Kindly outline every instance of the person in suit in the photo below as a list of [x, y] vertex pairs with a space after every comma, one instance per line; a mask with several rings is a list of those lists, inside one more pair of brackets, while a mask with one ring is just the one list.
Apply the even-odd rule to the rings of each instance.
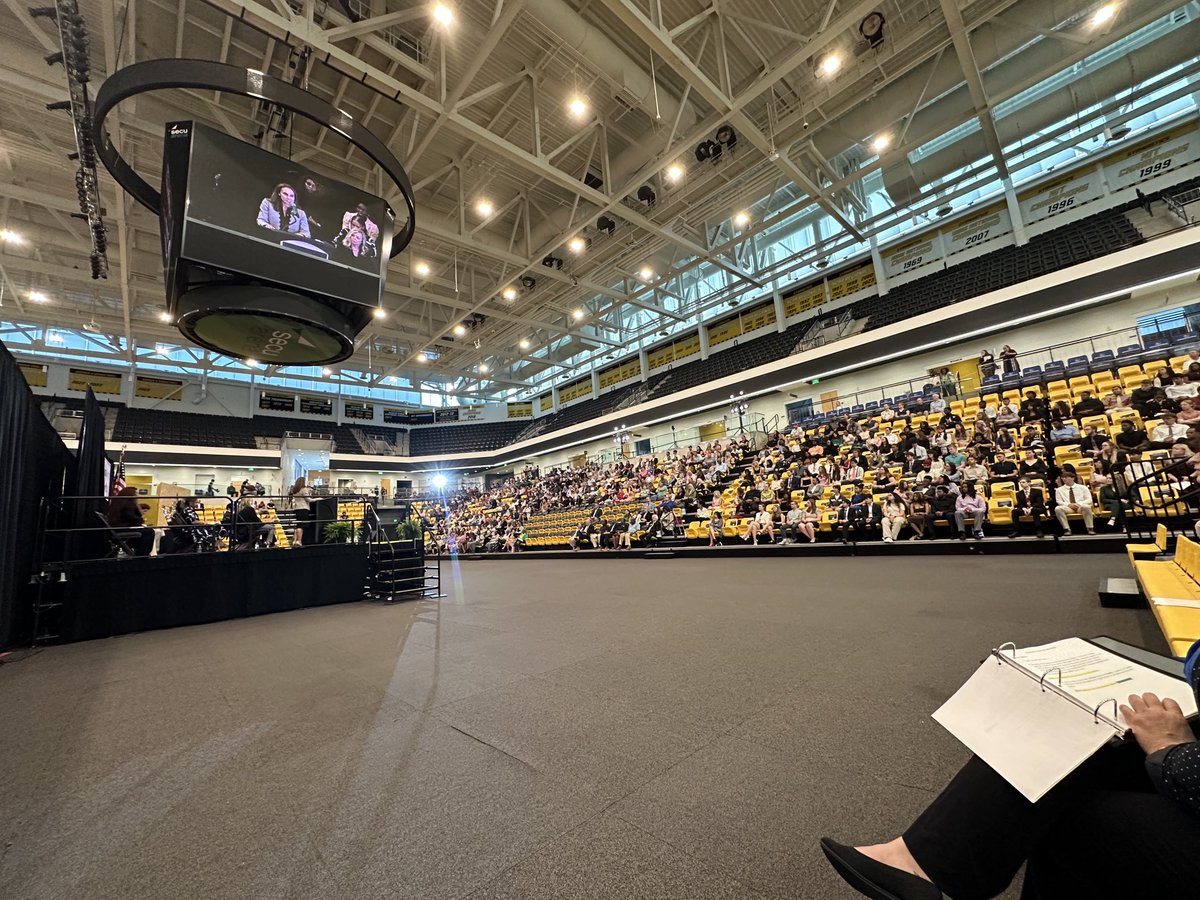
[[311, 234], [307, 217], [304, 211], [298, 207], [294, 188], [284, 182], [276, 185], [271, 195], [261, 201], [257, 218], [258, 225], [269, 230], [284, 232], [310, 238]]
[[1047, 518], [1047, 509], [1044, 489], [1031, 487], [1029, 478], [1022, 478], [1019, 483], [1019, 487], [1012, 510], [1012, 530], [1009, 535], [1010, 539], [1020, 535], [1019, 520], [1021, 516], [1030, 516], [1033, 520], [1038, 539], [1044, 537], [1042, 520]]
[[871, 495], [864, 491], [861, 481], [855, 485], [854, 491], [846, 505], [838, 509], [838, 516], [837, 525], [840, 531], [842, 544], [848, 542], [851, 530], [858, 534], [871, 513]]
[[[979, 758], [973, 756], [901, 836], [880, 845], [850, 847], [822, 837], [822, 851], [844, 880], [865, 897], [923, 900], [990, 898], [1005, 892], [1022, 865], [1025, 869], [1021, 900], [1170, 898], [1195, 896], [1200, 876], [1200, 792], [1200, 725], [1191, 726], [1177, 702], [1149, 693], [1129, 696], [1119, 709], [1135, 740], [1106, 746], [1083, 763], [1035, 803], [1029, 801]], [[1186, 656], [1183, 675], [1200, 702], [1200, 644], [1197, 640]]]

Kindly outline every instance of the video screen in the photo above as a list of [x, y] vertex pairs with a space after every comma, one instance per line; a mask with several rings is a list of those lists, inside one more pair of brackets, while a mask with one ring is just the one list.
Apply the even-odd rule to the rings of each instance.
[[217, 267], [370, 305], [378, 304], [393, 234], [393, 212], [382, 199], [315, 172], [306, 167], [206, 127], [193, 124], [182, 255]]

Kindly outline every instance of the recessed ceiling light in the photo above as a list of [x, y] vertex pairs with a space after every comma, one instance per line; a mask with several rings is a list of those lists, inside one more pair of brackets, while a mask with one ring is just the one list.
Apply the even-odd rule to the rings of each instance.
[[871, 148], [876, 154], [880, 154], [886, 150], [890, 145], [892, 140], [889, 134], [884, 133], [875, 137], [871, 144]]
[[833, 75], [840, 69], [842, 62], [840, 55], [836, 53], [829, 53], [822, 58], [819, 63], [819, 69], [822, 74], [827, 75]]
[[1096, 10], [1092, 15], [1089, 21], [1090, 26], [1094, 28], [1102, 26], [1111, 21], [1115, 16], [1117, 9], [1117, 3], [1108, 3]]
[[493, 203], [487, 199], [481, 199], [476, 202], [475, 207], [476, 210], [479, 215], [485, 218], [489, 217], [493, 214], [495, 209]]
[[520, 349], [525, 350], [529, 349], [530, 345], [530, 341], [526, 338], [522, 338], [519, 342]]
[[37, 290], [29, 291], [28, 298], [29, 300], [36, 303], [44, 303], [49, 302], [49, 297], [44, 293]]
[[382, 319], [386, 318], [387, 314], [386, 310], [381, 307], [377, 307], [373, 313], [374, 318], [378, 319]]
[[644, 282], [651, 282], [654, 278], [655, 274], [652, 268], [648, 266], [643, 266], [639, 271], [639, 278]]
[[0, 229], [0, 242], [9, 243], [20, 245], [25, 242], [23, 237], [17, 232], [7, 229]]
[[464, 325], [460, 323], [455, 326], [452, 332], [457, 336], [461, 337], [466, 335], [467, 329]]
[[673, 163], [666, 168], [665, 173], [666, 180], [670, 183], [677, 183], [684, 177], [685, 171], [682, 165], [678, 163]]
[[414, 265], [414, 270], [417, 275], [421, 277], [427, 277], [430, 273], [431, 269], [428, 263], [424, 261], [419, 261]]
[[744, 211], [735, 214], [733, 221], [735, 225], [740, 228], [743, 228], [750, 223], [750, 217], [748, 213]]
[[587, 101], [579, 95], [575, 95], [570, 100], [567, 107], [571, 116], [576, 119], [582, 119], [588, 114], [589, 108]]
[[579, 320], [583, 318], [585, 314], [583, 308], [578, 308], [573, 311], [572, 315], [575, 320]]
[[420, 363], [425, 363], [429, 360], [427, 354], [423, 352], [419, 352], [416, 356], [416, 360]]
[[503, 289], [501, 295], [504, 300], [511, 301], [515, 300], [517, 296], [517, 290], [513, 287], [510, 286]]
[[438, 2], [434, 4], [432, 11], [432, 16], [435, 22], [441, 26], [446, 27], [452, 24], [455, 17], [454, 10], [448, 5], [442, 2]]
[[160, 320], [169, 324], [172, 320], [172, 316], [168, 311], [164, 310], [159, 313]]
[[586, 248], [586, 241], [581, 237], [577, 236], [570, 239], [567, 246], [570, 252], [577, 254], [582, 253]]

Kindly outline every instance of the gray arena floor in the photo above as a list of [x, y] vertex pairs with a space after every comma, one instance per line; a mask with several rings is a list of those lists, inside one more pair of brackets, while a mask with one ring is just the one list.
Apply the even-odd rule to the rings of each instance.
[[439, 603], [338, 606], [53, 648], [0, 670], [0, 896], [16, 898], [543, 898], [847, 898], [822, 859], [815, 840], [826, 833], [854, 842], [891, 838], [930, 799], [966, 755], [929, 717], [993, 645], [1104, 633], [1157, 649], [1164, 647], [1148, 612], [1100, 609], [1095, 591], [1100, 576], [1128, 574], [1125, 558], [1107, 555], [778, 560], [735, 559], [467, 562], [445, 568], [448, 597]]

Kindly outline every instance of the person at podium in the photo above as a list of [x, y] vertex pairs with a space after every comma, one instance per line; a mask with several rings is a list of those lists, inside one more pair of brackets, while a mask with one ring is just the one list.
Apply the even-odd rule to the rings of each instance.
[[270, 196], [263, 199], [260, 204], [257, 220], [259, 226], [270, 230], [299, 235], [305, 238], [311, 238], [309, 222], [306, 213], [296, 204], [296, 194], [294, 188], [284, 182], [276, 185]]

